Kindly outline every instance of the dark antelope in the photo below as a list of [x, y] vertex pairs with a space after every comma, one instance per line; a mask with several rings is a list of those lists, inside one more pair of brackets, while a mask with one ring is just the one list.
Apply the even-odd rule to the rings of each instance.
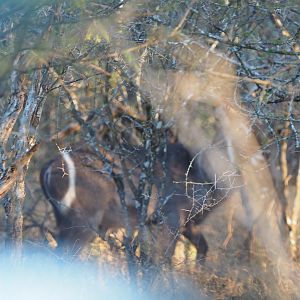
[[[69, 151], [62, 151], [59, 156], [48, 162], [43, 168], [40, 175], [41, 185], [44, 193], [53, 206], [57, 223], [58, 231], [57, 239], [59, 245], [68, 245], [71, 249], [80, 248], [93, 240], [98, 233], [103, 238], [108, 230], [115, 230], [126, 227], [124, 220], [124, 212], [120, 199], [115, 178], [122, 170], [120, 160], [105, 154], [105, 158], [109, 161], [104, 163], [92, 150], [83, 147]], [[186, 148], [181, 143], [170, 143], [167, 147], [166, 155], [159, 154], [153, 169], [152, 189], [148, 209], [147, 223], [148, 231], [151, 241], [149, 245], [159, 245], [160, 253], [171, 257], [174, 251], [177, 237], [182, 233], [197, 248], [197, 259], [203, 259], [208, 249], [207, 243], [197, 226], [204, 219], [207, 210], [204, 208], [214, 202], [212, 185], [202, 185], [205, 175], [204, 171], [197, 167], [195, 163], [191, 166], [192, 157]], [[140, 224], [139, 211], [135, 194], [129, 184], [126, 176], [130, 177], [135, 185], [139, 182], [142, 172], [142, 164], [145, 164], [145, 152], [137, 150], [134, 152], [129, 150], [125, 162], [128, 173], [124, 178], [124, 190], [129, 217], [130, 225], [134, 230]]]

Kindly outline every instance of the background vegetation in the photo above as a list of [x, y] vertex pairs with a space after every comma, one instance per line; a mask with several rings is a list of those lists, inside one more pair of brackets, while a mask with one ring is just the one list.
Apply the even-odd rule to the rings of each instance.
[[[145, 148], [148, 142], [162, 147], [166, 141], [166, 133], [170, 131], [197, 157], [199, 163], [214, 180], [213, 184], [227, 194], [218, 205], [207, 207], [211, 212], [201, 226], [208, 240], [209, 252], [205, 264], [200, 267], [195, 264], [195, 251], [184, 238], [180, 238], [169, 275], [177, 272], [195, 281], [195, 290], [217, 299], [299, 299], [299, 225], [300, 203], [299, 153], [299, 107], [300, 9], [298, 1], [229, 0], [211, 1], [163, 1], [121, 0], [69, 1], [4, 1], [0, 1], [0, 157], [0, 192], [2, 207], [1, 221], [2, 245], [17, 259], [21, 257], [24, 244], [51, 251], [51, 232], [56, 230], [52, 210], [41, 193], [38, 177], [41, 165], [60, 150], [79, 141], [84, 141], [96, 147], [104, 135], [114, 151], [126, 140]], [[85, 258], [93, 256], [106, 262], [112, 257], [126, 261], [122, 251], [112, 254], [103, 241], [92, 245]], [[150, 290], [160, 286], [168, 290], [173, 283], [168, 274], [160, 275], [155, 271], [151, 277]]]

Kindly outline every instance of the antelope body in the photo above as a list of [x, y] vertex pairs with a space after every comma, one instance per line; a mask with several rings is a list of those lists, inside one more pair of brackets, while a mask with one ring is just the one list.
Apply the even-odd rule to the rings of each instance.
[[[68, 245], [73, 249], [78, 249], [90, 242], [98, 235], [105, 238], [105, 233], [109, 230], [115, 230], [126, 227], [124, 216], [124, 210], [121, 204], [120, 195], [117, 188], [116, 179], [122, 172], [120, 160], [105, 153], [106, 162], [102, 161], [96, 153], [85, 147], [80, 147], [71, 151], [65, 151], [47, 163], [43, 168], [40, 175], [41, 186], [46, 197], [53, 206], [58, 228], [57, 240], [59, 245]], [[192, 192], [187, 187], [187, 181], [200, 182], [204, 180], [205, 174], [194, 164], [187, 174], [192, 158], [187, 149], [180, 143], [169, 143], [166, 154], [160, 153], [153, 168], [153, 185], [147, 213], [149, 232], [152, 245], [157, 244], [161, 249], [160, 253], [166, 254], [169, 250], [169, 257], [173, 254], [176, 239], [179, 233], [188, 238], [197, 249], [197, 259], [205, 257], [208, 247], [205, 239], [197, 227], [205, 217], [206, 212], [203, 208], [204, 203], [208, 201], [211, 196], [211, 191], [203, 185], [197, 185], [193, 187]], [[128, 180], [123, 178], [123, 189], [131, 228], [137, 228], [139, 223], [138, 202]], [[129, 177], [136, 186], [142, 173], [142, 166], [144, 162], [145, 152], [140, 150], [128, 155], [124, 161], [129, 171]]]

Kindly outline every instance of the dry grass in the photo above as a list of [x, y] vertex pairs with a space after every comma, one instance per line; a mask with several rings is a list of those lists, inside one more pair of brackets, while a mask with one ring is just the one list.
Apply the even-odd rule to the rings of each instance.
[[[279, 265], [275, 265], [268, 259], [267, 252], [254, 240], [249, 251], [245, 244], [249, 232], [240, 224], [235, 215], [231, 218], [229, 212], [234, 207], [234, 212], [240, 212], [237, 203], [228, 202], [221, 206], [208, 217], [202, 227], [209, 244], [210, 249], [205, 263], [200, 264], [195, 261], [196, 254], [195, 249], [186, 239], [180, 237], [173, 259], [173, 267], [169, 268], [160, 266], [151, 270], [149, 289], [152, 293], [171, 288], [176, 295], [193, 291], [189, 299], [195, 299], [203, 294], [213, 299], [297, 299], [295, 292], [297, 292], [297, 282], [299, 278], [299, 271], [293, 263], [290, 268], [294, 270], [294, 281], [282, 278]], [[106, 266], [118, 275], [128, 276], [126, 258], [123, 250], [111, 250], [108, 244], [99, 238], [82, 254], [81, 259], [94, 261], [102, 266]], [[228, 222], [232, 222], [233, 234], [225, 248], [223, 244], [227, 236]]]

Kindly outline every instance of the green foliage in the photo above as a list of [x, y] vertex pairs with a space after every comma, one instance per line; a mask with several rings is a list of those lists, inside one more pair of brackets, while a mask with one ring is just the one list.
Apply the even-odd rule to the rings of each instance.
[[37, 8], [42, 6], [44, 5], [48, 5], [53, 4], [53, 1], [49, 0], [1, 0], [0, 3], [0, 16], [5, 17], [11, 16], [16, 13], [29, 14]]
[[0, 66], [1, 64], [0, 73], [0, 79], [4, 77], [7, 73], [8, 74], [12, 67], [12, 62], [11, 57], [0, 56]]

